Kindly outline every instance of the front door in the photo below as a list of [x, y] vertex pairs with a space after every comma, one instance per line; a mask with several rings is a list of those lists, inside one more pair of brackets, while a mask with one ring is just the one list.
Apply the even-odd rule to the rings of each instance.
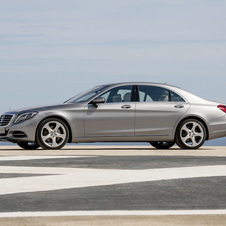
[[88, 104], [85, 108], [84, 119], [85, 117], [85, 137], [107, 137], [113, 140], [117, 137], [122, 136], [134, 136], [134, 129], [135, 107], [135, 102], [130, 101], [132, 100], [133, 86], [121, 86], [110, 89], [100, 96], [105, 98], [106, 102], [98, 105]]

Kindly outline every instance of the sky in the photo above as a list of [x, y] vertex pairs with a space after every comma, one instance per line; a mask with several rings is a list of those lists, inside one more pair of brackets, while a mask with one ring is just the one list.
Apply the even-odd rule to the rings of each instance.
[[[115, 82], [134, 81], [155, 82], [166, 83], [178, 86], [197, 95], [206, 99], [218, 101], [226, 104], [226, 28], [225, 24], [226, 18], [226, 0], [116, 0], [112, 1], [102, 0], [8, 0], [0, 0], [0, 114], [10, 110], [26, 107], [61, 103], [80, 92], [100, 84]], [[223, 141], [226, 145], [226, 137]]]

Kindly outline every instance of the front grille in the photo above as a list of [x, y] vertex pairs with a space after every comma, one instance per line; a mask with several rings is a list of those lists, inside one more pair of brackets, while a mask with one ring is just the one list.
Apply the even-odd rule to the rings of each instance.
[[8, 126], [10, 123], [13, 117], [13, 115], [2, 115], [0, 118], [0, 126], [4, 127], [2, 126]]

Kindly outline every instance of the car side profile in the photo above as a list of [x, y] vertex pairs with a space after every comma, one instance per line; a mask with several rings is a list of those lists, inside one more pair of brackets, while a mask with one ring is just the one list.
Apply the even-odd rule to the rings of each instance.
[[181, 149], [197, 149], [203, 145], [205, 141], [226, 136], [226, 107], [224, 104], [205, 100], [177, 87], [165, 84], [147, 83], [118, 83], [97, 86], [74, 97], [61, 104], [57, 105], [34, 108], [30, 108], [18, 111], [5, 112], [0, 118], [0, 140], [17, 143], [21, 147], [25, 149], [35, 149], [41, 147], [44, 149], [60, 149], [67, 143], [106, 142], [148, 142], [158, 149], [166, 149], [171, 147], [176, 143]]

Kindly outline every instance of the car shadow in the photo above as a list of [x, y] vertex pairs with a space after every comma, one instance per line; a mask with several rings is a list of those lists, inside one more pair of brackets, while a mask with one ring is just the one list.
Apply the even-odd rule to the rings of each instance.
[[[151, 147], [153, 146], [148, 147], [130, 146], [131, 147], [123, 146], [112, 147], [112, 146], [107, 147], [107, 146], [102, 147], [98, 146], [83, 146], [85, 147], [79, 146], [74, 145], [69, 147], [65, 146], [64, 148], [60, 149], [56, 149], [55, 151], [78, 151], [105, 151], [103, 150], [110, 151], [124, 150], [127, 151], [133, 150], [150, 151], [182, 151], [180, 152], [187, 151], [193, 151], [191, 152], [200, 151], [208, 151], [215, 150], [214, 148], [207, 146], [209, 147], [204, 146], [197, 150], [197, 149], [192, 150], [184, 149], [180, 149], [180, 148], [176, 146], [169, 149], [158, 149]], [[3, 145], [2, 148], [0, 145], [0, 152], [3, 151], [24, 151], [35, 152], [46, 151], [46, 152], [50, 151], [54, 151], [55, 150], [45, 150], [41, 148], [39, 148], [35, 150], [25, 150], [21, 148], [15, 146], [11, 148], [8, 145], [6, 149]]]

